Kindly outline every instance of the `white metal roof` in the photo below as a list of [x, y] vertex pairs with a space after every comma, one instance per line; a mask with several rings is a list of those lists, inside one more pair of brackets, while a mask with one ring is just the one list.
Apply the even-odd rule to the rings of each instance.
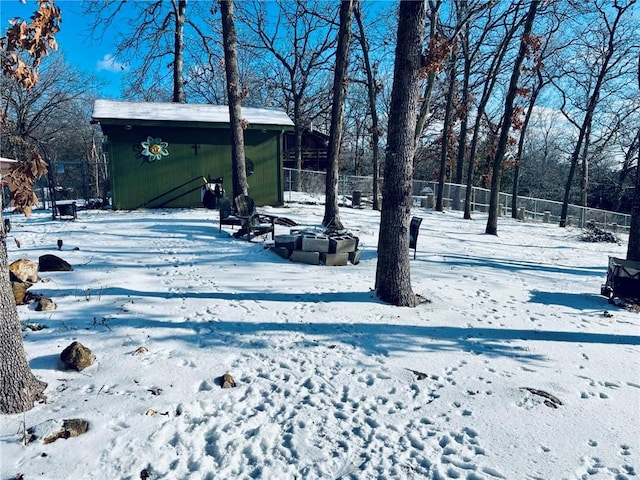
[[17, 163], [17, 160], [13, 159], [6, 158], [2, 157], [0, 157], [0, 163]]
[[[128, 120], [171, 121], [217, 123], [229, 123], [229, 107], [225, 105], [193, 104], [149, 102], [129, 102], [105, 100], [95, 100], [92, 118], [97, 121], [109, 119]], [[260, 125], [294, 126], [293, 122], [284, 111], [280, 110], [243, 107], [241, 110], [243, 119], [247, 120], [249, 124]]]

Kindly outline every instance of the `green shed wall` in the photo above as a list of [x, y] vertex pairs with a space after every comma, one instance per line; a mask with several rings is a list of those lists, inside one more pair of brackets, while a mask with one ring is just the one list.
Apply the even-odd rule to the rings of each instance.
[[[174, 126], [141, 126], [132, 124], [129, 131], [122, 125], [109, 125], [102, 122], [102, 128], [108, 139], [107, 147], [110, 164], [113, 205], [116, 209], [191, 207], [201, 207], [202, 177], [223, 177], [227, 196], [232, 197], [232, 179], [230, 134], [227, 126], [223, 128], [202, 128]], [[282, 155], [282, 130], [247, 129], [245, 133], [245, 157], [253, 162], [254, 172], [248, 177], [249, 193], [259, 205], [281, 205], [283, 200]], [[149, 136], [167, 142], [169, 155], [150, 163], [148, 157], [141, 155], [141, 145]]]

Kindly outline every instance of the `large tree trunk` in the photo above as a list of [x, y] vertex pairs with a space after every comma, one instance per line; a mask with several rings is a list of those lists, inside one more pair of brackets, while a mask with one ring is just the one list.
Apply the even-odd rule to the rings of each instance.
[[[640, 144], [638, 147], [637, 158], [635, 184], [635, 189], [631, 212], [631, 220], [628, 245], [627, 256], [628, 260], [640, 261]], [[637, 72], [638, 80], [638, 86], [640, 89], [640, 54], [638, 60], [638, 68]], [[640, 138], [640, 128], [638, 134], [638, 138]]]
[[183, 67], [184, 63], [183, 59], [184, 53], [184, 35], [185, 13], [187, 5], [187, 0], [179, 0], [177, 6], [175, 26], [174, 55], [173, 82], [173, 102], [185, 103], [185, 98], [183, 76]]
[[322, 223], [325, 227], [337, 230], [343, 229], [338, 210], [338, 194], [339, 162], [340, 150], [343, 127], [345, 100], [347, 89], [347, 72], [349, 48], [351, 37], [351, 19], [353, 8], [353, 0], [346, 0], [341, 2], [337, 50], [333, 86], [333, 98], [330, 129], [328, 151], [328, 157], [329, 167], [327, 171], [326, 184], [325, 215]]
[[[24, 348], [20, 322], [10, 281], [6, 243], [7, 233], [4, 226], [2, 196], [0, 191], [0, 381], [0, 413], [7, 414], [21, 413], [31, 409], [36, 401], [45, 400], [44, 391], [47, 385], [35, 377], [30, 369]], [[15, 65], [11, 62], [3, 62], [0, 69], [3, 75], [15, 78], [24, 87], [30, 90], [38, 81], [36, 70], [40, 64], [42, 57], [47, 55], [51, 49], [55, 49], [54, 35], [58, 30], [60, 19], [60, 10], [55, 5], [42, 2], [25, 33], [24, 24], [16, 23], [3, 39], [3, 47], [10, 51], [26, 53], [31, 57], [31, 67], [22, 68], [21, 78], [12, 70]], [[40, 178], [46, 171], [46, 163], [33, 151], [30, 166], [30, 175]], [[26, 195], [16, 203], [26, 212], [30, 211], [32, 196]], [[14, 56], [16, 60], [21, 58], [19, 54]], [[2, 177], [0, 173], [0, 190]]]
[[303, 164], [302, 159], [302, 148], [303, 128], [301, 124], [300, 111], [300, 99], [297, 95], [294, 99], [294, 127], [295, 143], [294, 147], [295, 163], [295, 171], [291, 189], [294, 191], [302, 191], [302, 168]]
[[47, 384], [37, 379], [33, 374], [30, 369], [24, 348], [20, 322], [9, 278], [8, 263], [6, 244], [6, 234], [2, 217], [2, 200], [0, 197], [0, 303], [1, 307], [0, 312], [0, 380], [2, 386], [0, 390], [0, 414], [12, 414], [24, 412], [30, 410], [37, 401], [45, 399], [44, 392]]
[[500, 179], [504, 157], [506, 151], [509, 132], [512, 121], [515, 97], [517, 92], [521, 69], [527, 50], [527, 42], [533, 28], [533, 23], [541, 0], [533, 0], [527, 13], [525, 26], [521, 40], [518, 54], [516, 58], [506, 98], [501, 130], [496, 153], [494, 157], [490, 197], [489, 212], [486, 229], [487, 234], [497, 235], [498, 229], [498, 209], [499, 199]]
[[241, 109], [242, 96], [240, 90], [240, 83], [237, 52], [237, 38], [234, 20], [234, 0], [229, 0], [220, 0], [223, 34], [223, 40], [225, 56], [225, 67], [229, 105], [232, 155], [232, 174], [233, 194], [234, 198], [239, 195], [248, 193], [248, 187], [246, 173], [244, 143]]
[[400, 4], [393, 84], [391, 96], [390, 116], [387, 150], [385, 161], [382, 208], [378, 247], [378, 258], [376, 276], [377, 295], [383, 301], [399, 306], [416, 306], [416, 297], [411, 288], [409, 253], [409, 229], [412, 198], [413, 157], [415, 150], [415, 134], [419, 89], [418, 77], [421, 66], [421, 56], [426, 17], [425, 3], [421, 1], [417, 2], [404, 0]]
[[629, 236], [627, 255], [628, 260], [640, 261], [640, 148], [638, 154], [638, 163], [636, 167], [636, 174], [635, 189], [632, 206], [631, 215], [631, 222]]

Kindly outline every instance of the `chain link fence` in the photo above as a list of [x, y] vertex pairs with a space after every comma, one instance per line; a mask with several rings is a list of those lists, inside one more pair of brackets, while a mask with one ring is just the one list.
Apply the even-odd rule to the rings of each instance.
[[78, 208], [101, 208], [109, 205], [110, 187], [107, 162], [54, 162], [49, 167], [48, 174], [36, 183], [36, 193], [40, 202], [39, 207], [45, 209], [51, 208], [52, 203], [71, 201], [76, 202]]
[[[616, 231], [629, 232], [631, 215], [569, 204], [566, 224], [584, 227], [589, 221], [601, 228]], [[521, 220], [551, 223], [560, 223], [562, 202], [519, 196], [517, 200], [517, 208], [516, 217]], [[373, 188], [373, 177], [339, 175], [338, 192], [345, 203], [353, 199], [355, 191], [363, 204], [372, 204]], [[291, 191], [299, 172], [301, 190], [307, 193], [325, 195], [326, 172], [306, 171], [299, 171], [292, 169], [285, 169], [285, 189]], [[433, 208], [438, 192], [438, 182], [413, 180], [413, 201], [415, 207]], [[463, 210], [466, 196], [466, 185], [445, 183], [443, 193], [443, 208], [453, 210]], [[478, 187], [472, 187], [471, 196], [471, 211], [477, 213], [488, 213], [490, 198], [490, 190]], [[512, 217], [512, 195], [508, 193], [499, 193], [499, 210], [501, 215]], [[380, 181], [378, 192], [382, 191], [382, 178]]]
[[[36, 185], [36, 190], [40, 203], [39, 208], [51, 208], [52, 194], [55, 202], [64, 201], [75, 201], [79, 208], [101, 208], [109, 205], [110, 187], [107, 162], [56, 162], [50, 165], [48, 176], [40, 180]], [[616, 231], [629, 231], [631, 216], [626, 214], [574, 205], [569, 205], [566, 224], [584, 227], [589, 221], [601, 228]], [[560, 223], [562, 202], [519, 196], [517, 200], [517, 216], [520, 220]], [[365, 176], [339, 175], [338, 192], [344, 203], [354, 200], [354, 191], [359, 203], [373, 205], [373, 177]], [[324, 195], [326, 183], [326, 173], [284, 168], [285, 191], [292, 191], [299, 174], [301, 190], [306, 193]], [[433, 208], [438, 192], [438, 183], [434, 181], [413, 180], [413, 201], [415, 207]], [[445, 182], [443, 194], [443, 208], [453, 210], [463, 210], [467, 186]], [[477, 213], [487, 213], [489, 208], [490, 190], [478, 187], [472, 187], [471, 196], [471, 211]], [[500, 215], [511, 216], [512, 195], [507, 193], [499, 193]], [[378, 191], [382, 192], [382, 181], [380, 177]]]

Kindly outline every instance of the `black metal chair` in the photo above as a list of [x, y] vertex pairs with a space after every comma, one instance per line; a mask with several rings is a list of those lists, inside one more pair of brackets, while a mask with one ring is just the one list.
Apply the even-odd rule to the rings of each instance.
[[414, 250], [414, 259], [416, 258], [417, 246], [417, 241], [419, 233], [419, 229], [423, 219], [419, 217], [412, 217], [410, 225], [409, 248]]

